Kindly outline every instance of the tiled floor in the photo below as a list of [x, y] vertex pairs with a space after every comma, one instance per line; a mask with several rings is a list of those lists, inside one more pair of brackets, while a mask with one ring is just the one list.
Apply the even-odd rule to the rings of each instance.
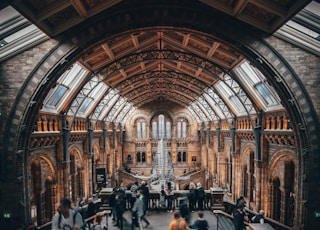
[[[151, 211], [147, 213], [147, 218], [151, 224], [148, 228], [144, 228], [147, 230], [160, 230], [169, 229], [169, 225], [173, 216], [173, 213], [169, 213], [165, 211]], [[217, 224], [216, 217], [213, 213], [212, 211], [206, 210], [205, 212], [204, 210], [204, 215], [205, 219], [209, 222], [210, 230], [214, 230], [217, 229]], [[123, 230], [131, 230], [131, 215], [130, 211], [126, 211], [124, 215], [124, 219]], [[115, 224], [112, 222], [111, 217], [108, 217], [108, 230], [112, 230], [121, 229], [112, 225]], [[192, 214], [191, 212], [191, 217], [190, 224], [192, 224], [197, 218], [198, 214], [197, 212], [193, 212]], [[102, 223], [104, 227], [106, 223], [105, 218]]]

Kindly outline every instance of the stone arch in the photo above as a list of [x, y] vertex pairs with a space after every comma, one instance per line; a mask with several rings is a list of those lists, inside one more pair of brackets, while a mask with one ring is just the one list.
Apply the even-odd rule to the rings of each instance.
[[85, 180], [83, 156], [82, 152], [79, 148], [79, 146], [75, 144], [70, 146], [68, 151], [69, 151], [70, 156], [69, 169], [70, 167], [69, 176], [70, 185], [69, 188], [70, 196], [71, 200], [75, 202], [78, 198], [81, 198], [85, 196], [85, 190], [82, 188], [86, 188], [86, 186], [84, 182]]
[[189, 125], [192, 125], [193, 124], [193, 120], [190, 116], [190, 115], [186, 113], [181, 113], [181, 112], [174, 115], [174, 119], [173, 121], [175, 126], [175, 124], [177, 119], [180, 117], [184, 118], [188, 121]]
[[99, 162], [100, 161], [104, 158], [102, 158], [102, 152], [101, 154], [99, 143], [94, 143], [92, 148], [93, 150], [94, 155], [95, 159], [95, 161]]
[[225, 175], [225, 180], [224, 187], [225, 191], [226, 191], [230, 193], [232, 192], [232, 188], [234, 185], [235, 184], [232, 179], [233, 172], [232, 161], [232, 156], [231, 149], [232, 143], [231, 141], [227, 141], [225, 144], [224, 153]]
[[242, 189], [243, 193], [242, 194], [250, 204], [252, 202], [255, 200], [255, 189], [256, 185], [255, 176], [255, 166], [254, 162], [255, 146], [251, 143], [247, 143], [243, 148], [241, 152], [240, 165], [241, 163], [241, 172], [242, 176], [241, 177], [242, 181], [240, 184], [242, 185]]
[[[313, 108], [312, 103], [306, 91], [301, 84], [294, 72], [278, 52], [269, 45], [267, 41], [253, 36], [245, 30], [240, 29], [236, 30], [231, 26], [226, 28], [224, 23], [207, 17], [196, 9], [188, 9], [196, 15], [199, 15], [199, 20], [188, 20], [184, 17], [163, 17], [159, 13], [160, 20], [153, 18], [152, 23], [162, 25], [166, 24], [184, 28], [190, 28], [210, 34], [216, 34], [223, 39], [228, 39], [227, 42], [234, 43], [234, 48], [239, 50], [263, 72], [267, 74], [269, 80], [273, 85], [282, 97], [282, 102], [289, 112], [290, 118], [293, 125], [297, 140], [298, 146], [298, 157], [301, 162], [300, 168], [302, 168], [304, 177], [310, 177], [308, 183], [304, 181], [298, 181], [303, 189], [303, 197], [308, 197], [318, 201], [316, 194], [312, 194], [311, 188], [308, 193], [308, 187], [317, 187], [320, 181], [319, 174], [314, 172], [319, 168], [314, 162], [319, 162], [319, 157], [317, 153], [320, 147], [318, 141], [320, 139], [319, 122]], [[83, 46], [92, 44], [129, 29], [147, 26], [146, 25], [144, 13], [138, 14], [131, 18], [130, 24], [119, 25], [119, 23], [128, 23], [125, 19], [126, 13], [122, 11], [120, 15], [115, 13], [119, 18], [118, 23], [109, 23], [106, 29], [103, 24], [108, 20], [108, 13], [94, 24], [73, 34], [70, 38], [65, 40], [52, 49], [38, 65], [30, 75], [19, 96], [17, 97], [15, 105], [9, 117], [6, 129], [5, 149], [7, 160], [13, 158], [16, 162], [15, 153], [21, 151], [26, 156], [28, 155], [27, 142], [30, 138], [34, 118], [41, 105], [41, 96], [43, 92], [48, 90], [55, 82], [59, 74], [63, 72], [79, 55], [84, 50]], [[11, 165], [18, 165], [14, 162], [3, 169], [8, 171], [13, 178], [17, 169]], [[319, 206], [319, 202], [313, 202], [309, 204], [309, 210], [314, 210]], [[145, 9], [141, 6], [141, 12], [150, 10], [147, 6]], [[19, 104], [25, 104], [24, 101], [30, 103], [25, 106], [19, 106]], [[37, 105], [31, 106], [34, 101], [38, 101]], [[307, 154], [308, 157], [303, 158], [302, 153]], [[312, 218], [312, 211], [308, 214]], [[27, 172], [19, 172], [23, 175]], [[301, 212], [300, 216], [305, 216]], [[122, 9], [126, 11], [131, 9]], [[157, 17], [155, 13], [153, 17]]]
[[143, 114], [137, 114], [133, 116], [130, 118], [129, 124], [132, 126], [134, 126], [137, 119], [141, 118], [147, 121], [147, 122], [149, 121], [149, 117], [147, 115]]
[[[30, 208], [36, 211], [30, 212], [30, 220], [35, 221], [39, 224], [45, 223], [51, 219], [53, 213], [54, 205], [52, 201], [52, 195], [55, 191], [57, 186], [54, 178], [56, 174], [54, 164], [51, 159], [47, 159], [50, 154], [45, 154], [46, 151], [36, 151], [28, 160], [28, 166], [31, 170], [28, 170], [30, 190], [29, 189], [29, 194]], [[47, 181], [50, 177], [50, 186], [48, 186]]]
[[174, 115], [171, 113], [167, 111], [159, 110], [155, 111], [153, 111], [149, 116], [149, 120], [148, 118], [149, 123], [153, 120], [151, 119], [155, 119], [153, 118], [160, 114], [163, 114], [168, 117], [171, 121], [172, 123], [174, 120]]
[[[297, 204], [296, 195], [297, 193], [301, 192], [298, 183], [297, 179], [298, 171], [297, 165], [296, 154], [291, 150], [284, 149], [275, 153], [270, 163], [269, 169], [271, 182], [269, 190], [270, 190], [271, 194], [269, 194], [270, 199], [272, 200], [270, 210], [273, 217], [280, 222], [290, 226], [293, 226], [296, 220], [297, 213], [295, 213], [294, 208]], [[278, 178], [276, 186], [275, 187], [274, 178]], [[280, 199], [281, 206], [277, 205]], [[272, 196], [276, 195], [276, 197]]]
[[39, 159], [39, 158], [46, 162], [51, 172], [52, 179], [55, 183], [56, 179], [55, 176], [57, 172], [56, 167], [56, 160], [49, 151], [43, 150], [40, 150], [33, 152], [28, 159], [28, 168], [30, 168], [32, 163], [35, 159]]

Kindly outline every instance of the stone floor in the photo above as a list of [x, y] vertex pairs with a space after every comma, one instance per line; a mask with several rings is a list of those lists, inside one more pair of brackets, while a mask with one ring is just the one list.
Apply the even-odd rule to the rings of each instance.
[[[169, 229], [169, 225], [173, 216], [173, 213], [169, 213], [165, 211], [151, 211], [147, 213], [147, 218], [151, 224], [148, 228], [144, 228], [147, 230], [158, 230]], [[212, 211], [206, 210], [205, 212], [204, 210], [204, 215], [205, 219], [209, 222], [210, 229], [213, 230], [217, 229], [217, 219], [215, 215]], [[124, 219], [123, 230], [131, 230], [131, 215], [130, 211], [126, 211], [124, 215]], [[113, 222], [111, 218], [112, 217], [108, 217], [108, 230], [119, 229], [121, 229], [120, 228], [113, 226]], [[191, 212], [191, 217], [190, 224], [191, 224], [197, 219], [198, 213], [199, 212], [193, 212], [192, 214]], [[106, 217], [101, 224], [104, 226], [106, 225]]]

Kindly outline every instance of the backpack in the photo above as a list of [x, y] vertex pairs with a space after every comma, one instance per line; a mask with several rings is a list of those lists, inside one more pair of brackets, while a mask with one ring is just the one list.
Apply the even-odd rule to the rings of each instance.
[[[73, 216], [73, 224], [75, 223], [77, 214], [79, 213], [82, 218], [82, 226], [80, 228], [81, 230], [85, 230], [85, 222], [82, 216], [79, 211], [72, 208], [70, 208], [74, 211]], [[59, 214], [58, 224], [59, 228], [61, 228], [60, 224], [61, 224], [62, 215], [60, 211]]]
[[208, 228], [208, 224], [206, 220], [202, 220], [198, 222], [199, 224], [198, 223], [198, 228], [196, 229], [201, 230], [207, 230]]

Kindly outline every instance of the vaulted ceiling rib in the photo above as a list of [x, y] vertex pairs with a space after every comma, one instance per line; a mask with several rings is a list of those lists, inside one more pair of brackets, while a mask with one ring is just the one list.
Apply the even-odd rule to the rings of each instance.
[[[180, 28], [164, 27], [155, 27], [136, 30], [105, 39], [85, 49], [78, 61], [92, 73], [92, 79], [88, 80], [77, 96], [70, 104], [68, 113], [74, 117], [79, 116], [79, 108], [86, 108], [90, 95], [98, 87], [105, 84], [105, 89], [101, 94], [101, 99], [92, 98], [96, 106], [86, 113], [92, 119], [104, 119], [108, 121], [114, 121], [128, 117], [133, 110], [150, 102], [159, 100], [159, 98], [174, 102], [192, 111], [198, 122], [229, 118], [239, 115], [231, 101], [242, 105], [247, 115], [253, 114], [261, 108], [255, 104], [233, 74], [232, 70], [245, 60], [241, 53], [234, 47], [210, 35]], [[17, 0], [13, 5], [24, 15], [50, 36], [56, 36], [105, 10], [109, 10], [114, 6], [119, 7], [130, 3], [126, 1], [115, 0], [109, 1], [55, 1]], [[203, 0], [194, 3], [202, 3], [228, 15], [242, 21], [267, 33], [273, 32], [286, 22], [286, 20], [310, 1], [287, 1], [283, 2], [257, 1], [225, 1]], [[216, 88], [218, 84], [225, 85], [230, 95], [223, 95]], [[157, 7], [158, 1], [151, 2]], [[128, 14], [128, 18], [133, 16]]]

